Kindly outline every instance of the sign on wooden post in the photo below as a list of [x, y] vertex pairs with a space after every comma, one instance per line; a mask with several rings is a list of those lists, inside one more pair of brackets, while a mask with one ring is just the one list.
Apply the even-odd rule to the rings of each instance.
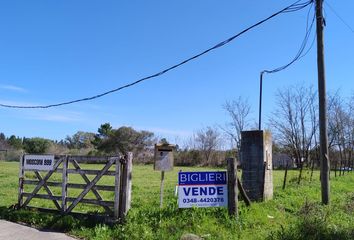
[[228, 194], [226, 172], [224, 171], [218, 171], [216, 172], [179, 172], [178, 179], [178, 202], [179, 208], [204, 207], [226, 207], [228, 204]]
[[173, 170], [173, 164], [174, 160], [173, 155], [173, 150], [175, 147], [175, 145], [169, 144], [155, 144], [154, 165], [154, 170], [161, 171], [161, 175], [160, 194], [160, 208], [162, 208], [163, 204], [163, 198], [164, 178], [164, 172]]
[[155, 144], [155, 154], [154, 159], [155, 157], [154, 166], [154, 170], [161, 171], [169, 171], [173, 170], [173, 164], [174, 160], [173, 155], [173, 150], [175, 147], [175, 145], [167, 144]]

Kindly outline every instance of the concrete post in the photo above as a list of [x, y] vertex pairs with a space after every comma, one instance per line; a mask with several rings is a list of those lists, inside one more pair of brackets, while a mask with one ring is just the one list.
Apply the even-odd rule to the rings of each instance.
[[273, 195], [272, 161], [272, 140], [270, 132], [260, 131], [243, 131], [241, 134], [241, 155], [242, 177], [242, 184], [249, 198], [254, 201], [261, 201], [265, 200], [272, 199]]

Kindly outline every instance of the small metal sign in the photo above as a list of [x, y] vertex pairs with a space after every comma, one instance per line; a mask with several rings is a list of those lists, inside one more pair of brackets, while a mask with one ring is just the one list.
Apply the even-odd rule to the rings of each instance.
[[24, 169], [31, 170], [40, 170], [49, 171], [53, 169], [54, 163], [54, 155], [24, 155]]
[[217, 172], [179, 172], [178, 179], [178, 202], [179, 208], [204, 207], [228, 207], [228, 195], [226, 173], [225, 171], [219, 171]]
[[173, 150], [175, 146], [170, 144], [156, 144], [155, 147], [155, 155], [154, 170], [161, 171], [169, 171], [173, 170], [173, 161], [174, 163], [173, 154]]

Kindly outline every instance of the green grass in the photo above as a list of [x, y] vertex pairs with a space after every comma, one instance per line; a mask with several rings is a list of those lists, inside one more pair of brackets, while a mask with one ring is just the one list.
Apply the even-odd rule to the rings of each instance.
[[[319, 172], [316, 172], [311, 183], [309, 173], [305, 172], [301, 185], [296, 184], [298, 171], [289, 171], [287, 189], [281, 190], [284, 171], [274, 171], [274, 200], [254, 204], [248, 208], [240, 201], [238, 221], [229, 217], [225, 208], [208, 208], [178, 209], [177, 200], [174, 194], [178, 171], [192, 171], [211, 170], [204, 168], [182, 167], [175, 167], [174, 171], [165, 173], [164, 207], [160, 209], [159, 204], [160, 172], [153, 171], [151, 165], [144, 166], [138, 165], [133, 167], [133, 180], [132, 207], [124, 223], [109, 226], [87, 219], [80, 219], [70, 216], [63, 217], [58, 215], [25, 210], [19, 211], [7, 208], [17, 202], [18, 180], [18, 163], [10, 162], [0, 162], [0, 218], [27, 223], [42, 228], [47, 228], [65, 231], [72, 235], [87, 239], [179, 239], [184, 233], [192, 233], [207, 239], [354, 239], [354, 173], [349, 173], [344, 176], [331, 179], [331, 205], [323, 206], [320, 202], [321, 196], [320, 191]], [[37, 200], [33, 203], [39, 206], [54, 207], [50, 200]], [[97, 211], [95, 207], [80, 204], [75, 211]], [[113, 177], [105, 177], [99, 184], [113, 184]], [[70, 175], [70, 182], [83, 182], [80, 176]], [[112, 193], [104, 192], [103, 198], [108, 200], [113, 198]], [[77, 195], [79, 191], [70, 190], [71, 197]], [[52, 189], [55, 193], [59, 194], [61, 189]], [[59, 174], [53, 178], [60, 178]], [[95, 168], [91, 164], [89, 168]]]

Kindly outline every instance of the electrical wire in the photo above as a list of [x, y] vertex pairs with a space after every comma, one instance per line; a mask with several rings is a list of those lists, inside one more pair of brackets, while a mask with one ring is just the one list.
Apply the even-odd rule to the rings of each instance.
[[307, 54], [311, 49], [315, 41], [315, 36], [308, 50], [304, 53], [303, 53], [306, 48], [308, 41], [309, 37], [311, 34], [312, 30], [316, 17], [315, 11], [310, 25], [309, 27], [309, 18], [312, 7], [314, 5], [311, 1], [311, 6], [307, 14], [306, 27], [306, 31], [305, 36], [301, 44], [300, 48], [294, 58], [288, 63], [280, 67], [276, 68], [272, 70], [265, 70], [261, 71], [260, 76], [260, 88], [259, 109], [259, 123], [258, 121], [259, 126], [259, 130], [261, 130], [261, 126], [262, 106], [262, 95], [263, 89], [262, 91], [263, 81], [263, 75], [266, 73], [275, 73], [284, 70], [303, 57], [307, 55]]
[[[310, 12], [312, 8], [310, 8], [308, 13], [307, 16], [306, 27], [306, 31], [305, 36], [301, 44], [300, 48], [295, 56], [291, 61], [284, 65], [280, 67], [276, 68], [272, 70], [263, 70], [261, 73], [262, 76], [265, 73], [271, 74], [272, 73], [276, 73], [286, 69], [287, 68], [300, 59], [307, 55], [308, 53], [311, 49], [314, 43], [315, 37], [313, 40], [310, 46], [306, 52], [304, 54], [303, 52], [305, 51], [308, 41], [309, 38], [311, 34], [316, 16], [315, 17], [315, 12], [314, 14], [310, 26], [309, 23], [309, 18]], [[313, 2], [312, 1], [311, 6], [313, 6]]]
[[62, 106], [80, 102], [87, 101], [99, 98], [104, 96], [133, 86], [147, 80], [158, 77], [189, 62], [202, 56], [208, 53], [229, 43], [252, 29], [283, 13], [288, 13], [298, 11], [304, 8], [313, 3], [314, 0], [310, 0], [302, 3], [298, 3], [302, 0], [299, 0], [275, 13], [243, 30], [235, 35], [223, 41], [208, 49], [181, 62], [159, 72], [142, 78], [138, 80], [122, 86], [93, 96], [64, 102], [47, 105], [27, 106], [15, 105], [1, 104], [0, 102], [0, 107], [8, 108], [27, 109], [42, 109]]
[[337, 16], [340, 21], [341, 19], [341, 21], [354, 35], [354, 29], [342, 18], [330, 4], [325, 1], [325, 3], [333, 13]]

